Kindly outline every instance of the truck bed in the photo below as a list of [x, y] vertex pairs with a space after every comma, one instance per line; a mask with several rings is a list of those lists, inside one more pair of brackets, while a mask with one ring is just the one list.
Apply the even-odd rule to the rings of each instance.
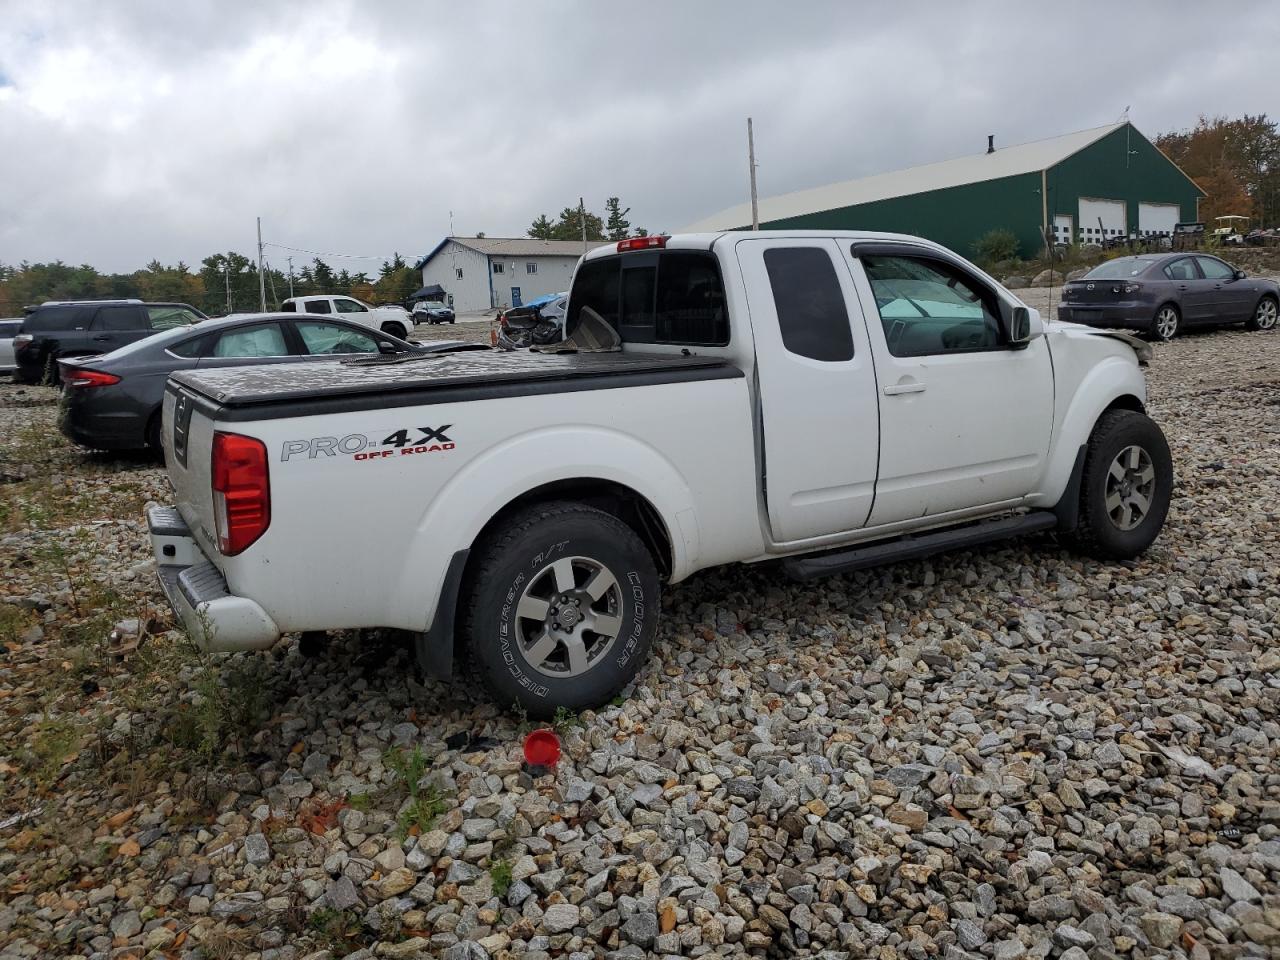
[[472, 351], [398, 358], [367, 357], [354, 360], [265, 365], [186, 371], [171, 376], [170, 390], [175, 383], [194, 396], [196, 403], [216, 407], [219, 420], [244, 421], [404, 406], [743, 377], [742, 371], [721, 358], [626, 352], [566, 354], [544, 354], [527, 351], [501, 352]]

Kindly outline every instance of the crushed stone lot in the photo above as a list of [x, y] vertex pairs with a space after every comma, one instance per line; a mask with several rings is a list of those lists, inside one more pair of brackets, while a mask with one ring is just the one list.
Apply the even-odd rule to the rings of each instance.
[[[565, 753], [554, 775], [532, 779], [521, 769], [522, 720], [488, 702], [468, 675], [446, 684], [418, 679], [398, 637], [344, 634], [317, 652], [292, 639], [266, 654], [202, 657], [178, 631], [156, 585], [142, 510], [168, 493], [162, 469], [144, 458], [82, 453], [60, 438], [52, 389], [0, 385], [0, 957], [409, 958], [718, 956], [892, 958], [1219, 958], [1280, 956], [1280, 336], [1231, 329], [1190, 334], [1153, 349], [1150, 410], [1169, 436], [1178, 477], [1167, 529], [1140, 561], [1107, 565], [1068, 554], [1051, 535], [797, 586], [767, 567], [709, 570], [667, 591], [654, 656], [624, 701], [557, 722]], [[449, 338], [448, 326], [418, 336]]]

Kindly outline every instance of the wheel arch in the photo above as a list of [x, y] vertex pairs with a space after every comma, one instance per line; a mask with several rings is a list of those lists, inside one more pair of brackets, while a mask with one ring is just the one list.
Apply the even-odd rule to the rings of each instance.
[[530, 489], [515, 497], [503, 506], [480, 528], [471, 545], [472, 550], [512, 515], [534, 504], [557, 501], [573, 501], [596, 507], [615, 516], [632, 529], [648, 548], [662, 577], [670, 576], [675, 562], [670, 529], [657, 508], [649, 499], [628, 485], [612, 480], [584, 476], [551, 481]]
[[1145, 382], [1138, 366], [1115, 355], [1092, 366], [1068, 402], [1069, 406], [1054, 437], [1036, 505], [1050, 507], [1058, 504], [1074, 478], [1079, 463], [1077, 455], [1082, 445], [1086, 444], [1100, 418], [1110, 410], [1123, 409], [1145, 414]]
[[633, 530], [649, 550], [661, 578], [669, 578], [677, 561], [670, 530], [661, 513], [651, 500], [632, 487], [618, 481], [588, 476], [579, 476], [543, 483], [515, 496], [496, 510], [474, 535], [468, 545], [452, 554], [439, 585], [439, 592], [428, 629], [418, 636], [415, 646], [417, 659], [424, 672], [437, 678], [447, 678], [452, 675], [453, 664], [465, 648], [466, 637], [457, 629], [468, 590], [474, 576], [480, 546], [508, 520], [538, 503], [575, 502], [593, 506], [615, 516]]
[[[415, 529], [402, 565], [403, 574], [390, 598], [399, 611], [398, 623], [421, 622], [434, 637], [437, 623], [453, 619], [470, 554], [507, 517], [531, 504], [548, 501], [577, 501], [603, 508], [631, 526], [650, 550], [660, 574], [675, 582], [697, 567], [700, 544], [693, 494], [683, 473], [658, 449], [641, 438], [608, 427], [578, 425], [537, 429], [508, 438], [470, 461], [437, 490], [419, 514], [409, 519]], [[450, 578], [449, 567], [464, 565]], [[559, 450], [559, 458], [547, 454]]]

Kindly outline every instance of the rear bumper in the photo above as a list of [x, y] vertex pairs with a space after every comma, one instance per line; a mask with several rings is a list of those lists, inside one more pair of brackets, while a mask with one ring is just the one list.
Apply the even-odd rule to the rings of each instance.
[[59, 402], [58, 425], [61, 433], [75, 444], [92, 449], [140, 449], [146, 447], [146, 421], [134, 413], [95, 414], [86, 409], [86, 403], [70, 401], [64, 396]]
[[1123, 303], [1101, 305], [1093, 304], [1069, 304], [1059, 303], [1057, 307], [1057, 317], [1059, 321], [1076, 323], [1099, 328], [1145, 330], [1151, 325], [1151, 309], [1145, 304], [1134, 302], [1121, 302]]
[[157, 565], [159, 582], [171, 606], [194, 642], [208, 652], [230, 652], [264, 649], [273, 645], [280, 637], [280, 630], [268, 614], [255, 601], [231, 594], [222, 573], [206, 557], [178, 511], [172, 507], [152, 506], [147, 511], [148, 526]]

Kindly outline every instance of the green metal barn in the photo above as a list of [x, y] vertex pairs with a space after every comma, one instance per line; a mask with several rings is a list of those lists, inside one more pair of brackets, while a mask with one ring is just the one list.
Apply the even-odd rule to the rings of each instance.
[[[761, 229], [859, 229], [910, 233], [930, 238], [968, 256], [977, 240], [992, 229], [1006, 228], [1017, 236], [1022, 257], [1042, 251], [1047, 230], [1060, 242], [1098, 243], [1110, 237], [1168, 235], [1178, 221], [1196, 221], [1198, 202], [1205, 193], [1130, 123], [1124, 122], [1004, 148], [988, 140], [988, 149], [983, 153], [759, 200]], [[691, 231], [750, 228], [751, 206], [746, 202], [687, 227]]]

